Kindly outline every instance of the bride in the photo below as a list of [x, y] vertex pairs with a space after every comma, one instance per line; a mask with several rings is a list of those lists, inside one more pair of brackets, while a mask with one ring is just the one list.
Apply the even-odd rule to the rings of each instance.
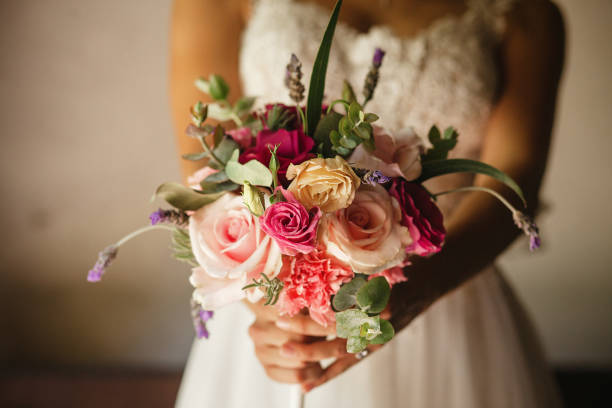
[[[300, 384], [306, 394], [306, 407], [558, 407], [557, 392], [528, 319], [502, 275], [492, 266], [495, 259], [516, 237], [517, 231], [500, 205], [484, 194], [472, 193], [440, 200], [448, 232], [445, 249], [434, 257], [417, 260], [405, 270], [409, 282], [393, 287], [391, 319], [398, 332], [395, 339], [361, 359], [345, 354], [343, 340], [325, 340], [327, 331], [305, 316], [279, 318], [274, 312], [259, 305], [234, 305], [219, 311], [210, 325], [211, 339], [194, 342], [177, 401], [177, 407], [288, 407], [292, 384]], [[547, 158], [564, 53], [564, 28], [558, 8], [547, 0], [347, 0], [344, 4], [330, 56], [326, 95], [340, 95], [343, 78], [356, 88], [362, 84], [374, 49], [381, 46], [386, 52], [377, 93], [368, 108], [381, 116], [381, 124], [394, 132], [410, 125], [422, 136], [432, 124], [455, 127], [461, 133], [454, 155], [482, 160], [508, 173], [520, 184], [534, 210]], [[175, 0], [171, 44], [171, 100], [181, 153], [197, 150], [183, 134], [190, 105], [203, 97], [192, 85], [194, 78], [214, 72], [223, 74], [231, 85], [233, 98], [241, 94], [257, 96], [260, 102], [289, 102], [283, 83], [285, 66], [293, 52], [301, 59], [307, 79], [331, 9], [333, 0]], [[504, 192], [501, 186], [488, 178], [451, 176], [429, 186], [433, 192], [472, 183]], [[182, 163], [185, 177], [197, 169], [191, 162]]]

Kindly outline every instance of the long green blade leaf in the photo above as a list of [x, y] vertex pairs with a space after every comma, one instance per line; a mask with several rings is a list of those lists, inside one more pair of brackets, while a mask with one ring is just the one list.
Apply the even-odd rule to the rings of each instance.
[[333, 37], [340, 9], [342, 4], [342, 0], [338, 0], [335, 6], [331, 16], [315, 60], [313, 66], [309, 87], [306, 118], [308, 134], [312, 136], [316, 128], [321, 116], [322, 101], [325, 85], [325, 81], [328, 62]]
[[516, 182], [509, 176], [496, 168], [482, 162], [466, 159], [448, 159], [444, 160], [436, 160], [423, 162], [421, 175], [417, 181], [423, 182], [431, 178], [447, 174], [469, 172], [482, 174], [490, 176], [503, 183], [514, 191], [520, 198], [526, 207], [526, 201], [523, 192]]

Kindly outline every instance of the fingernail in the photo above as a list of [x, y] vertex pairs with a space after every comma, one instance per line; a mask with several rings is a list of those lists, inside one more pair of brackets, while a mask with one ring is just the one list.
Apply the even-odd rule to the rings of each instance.
[[281, 318], [276, 321], [276, 326], [284, 330], [286, 330], [290, 328], [290, 325], [288, 321], [284, 319]]
[[292, 346], [288, 345], [283, 345], [280, 350], [281, 357], [282, 356], [287, 357], [291, 357], [295, 355], [295, 350]]

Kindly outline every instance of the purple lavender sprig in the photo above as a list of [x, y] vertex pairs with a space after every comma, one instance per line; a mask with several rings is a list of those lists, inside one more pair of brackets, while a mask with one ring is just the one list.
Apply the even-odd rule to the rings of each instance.
[[105, 272], [108, 267], [112, 262], [116, 258], [118, 250], [118, 246], [114, 245], [110, 245], [103, 250], [99, 254], [98, 259], [93, 268], [88, 272], [87, 281], [92, 282], [96, 282], [100, 281], [102, 276]]
[[513, 211], [513, 218], [515, 225], [523, 231], [525, 235], [529, 236], [530, 242], [530, 250], [533, 251], [537, 249], [541, 246], [541, 240], [539, 234], [539, 229], [535, 223], [530, 217], [523, 213], [519, 211]]
[[191, 301], [191, 314], [195, 332], [198, 339], [204, 338], [209, 339], [210, 334], [206, 326], [206, 322], [212, 318], [215, 312], [208, 310], [204, 310], [198, 302], [192, 298]]
[[362, 179], [363, 179], [364, 183], [372, 185], [388, 183], [391, 179], [391, 178], [385, 175], [380, 171], [379, 170], [375, 170], [373, 171], [369, 171], [364, 175]]
[[285, 81], [285, 85], [289, 90], [290, 97], [298, 106], [304, 98], [304, 94], [305, 88], [301, 81], [302, 75], [303, 75], [301, 69], [302, 65], [301, 63], [295, 54], [292, 54], [289, 64], [286, 67]]
[[160, 223], [173, 224], [182, 227], [186, 226], [188, 224], [189, 216], [185, 212], [176, 210], [165, 210], [160, 208], [156, 211], [150, 214], [149, 218], [152, 226]]
[[363, 94], [365, 98], [363, 105], [364, 106], [372, 99], [375, 90], [378, 83], [379, 77], [379, 70], [383, 60], [385, 53], [382, 49], [376, 47], [372, 61], [372, 65], [367, 73], [363, 89]]

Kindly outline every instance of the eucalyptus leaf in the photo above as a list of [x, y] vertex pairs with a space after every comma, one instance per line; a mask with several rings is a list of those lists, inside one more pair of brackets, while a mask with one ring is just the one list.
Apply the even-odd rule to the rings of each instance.
[[332, 304], [335, 311], [343, 311], [356, 305], [357, 302], [356, 297], [357, 292], [366, 282], [365, 278], [359, 277], [355, 277], [349, 282], [341, 286], [341, 287], [334, 297]]
[[526, 202], [522, 190], [513, 179], [501, 171], [490, 165], [477, 161], [466, 159], [447, 159], [428, 161], [422, 163], [422, 171], [421, 175], [416, 181], [421, 183], [431, 178], [447, 174], [468, 172], [481, 174], [490, 176], [503, 183], [514, 191], [520, 198], [526, 207]]
[[361, 106], [355, 101], [354, 101], [350, 104], [348, 112], [348, 116], [353, 123], [354, 124], [355, 124], [361, 121], [360, 114], [361, 110]]
[[192, 210], [196, 210], [204, 206], [213, 202], [226, 193], [227, 192], [222, 192], [211, 194], [204, 194], [195, 190], [186, 187], [181, 184], [172, 182], [162, 184], [158, 187], [155, 193], [155, 196], [163, 199], [175, 208], [185, 211]]
[[235, 150], [239, 148], [239, 145], [232, 139], [228, 137], [224, 137], [221, 141], [213, 151], [218, 158], [225, 163], [229, 161], [232, 154]]
[[256, 160], [251, 160], [244, 164], [238, 163], [238, 150], [236, 149], [227, 163], [225, 167], [225, 172], [230, 180], [237, 184], [243, 184], [247, 182], [253, 185], [268, 187], [272, 185], [273, 181], [273, 177], [268, 167]]
[[364, 338], [357, 336], [350, 336], [347, 340], [346, 350], [350, 353], [358, 353], [362, 351], [367, 347], [368, 343], [368, 341]]
[[213, 144], [215, 147], [219, 146], [219, 145], [223, 139], [225, 132], [222, 126], [218, 125], [214, 128]]
[[374, 333], [378, 333], [380, 330], [380, 318], [377, 316], [369, 317], [366, 312], [356, 309], [349, 309], [335, 314], [336, 320], [336, 326], [337, 336], [341, 338], [347, 338], [351, 336], [360, 336], [363, 330], [364, 324], [367, 332]]
[[371, 344], [376, 344], [374, 345], [382, 344], [386, 343], [392, 339], [395, 333], [394, 329], [392, 325], [389, 321], [380, 318], [380, 329], [381, 333], [373, 339], [368, 342]]
[[323, 148], [318, 151], [326, 157], [332, 157], [333, 153], [331, 149], [333, 142], [330, 138], [332, 132], [336, 132], [337, 135], [338, 123], [343, 116], [341, 114], [332, 111], [320, 120], [313, 136], [318, 145], [323, 143]]
[[229, 93], [229, 86], [225, 81], [220, 75], [212, 74], [209, 78], [209, 91], [211, 96], [216, 100], [225, 100]]
[[202, 193], [207, 194], [212, 194], [225, 191], [235, 191], [240, 186], [231, 181], [226, 181], [218, 183], [214, 182], [210, 182], [205, 180], [200, 183]]
[[194, 83], [197, 89], [207, 94], [210, 94], [210, 85], [208, 81], [201, 77], [197, 79], [196, 79]]
[[338, 0], [334, 8], [315, 59], [309, 85], [309, 89], [307, 103], [307, 114], [306, 112], [308, 134], [312, 136], [317, 127], [318, 123], [321, 118], [321, 112], [323, 96], [324, 92], [327, 67], [335, 29], [340, 9], [342, 5], [342, 0]]
[[205, 152], [201, 152], [199, 153], [183, 154], [181, 157], [186, 160], [194, 161], [198, 161], [203, 159], [207, 157], [209, 155]]
[[386, 278], [379, 276], [370, 280], [360, 288], [356, 295], [357, 304], [366, 312], [372, 314], [377, 314], [382, 312], [388, 303], [390, 295], [390, 288]]
[[255, 97], [242, 97], [244, 98], [240, 98], [235, 104], [234, 107], [234, 111], [240, 114], [246, 111], [249, 111], [253, 106], [256, 99]]

